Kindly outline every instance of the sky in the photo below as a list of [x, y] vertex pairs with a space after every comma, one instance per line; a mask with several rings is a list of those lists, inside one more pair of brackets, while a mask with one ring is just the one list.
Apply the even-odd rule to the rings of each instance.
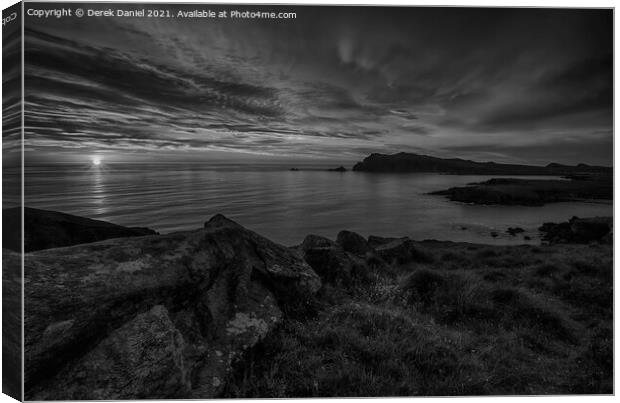
[[[178, 10], [256, 10], [297, 13], [295, 19], [79, 18], [44, 19], [26, 16], [25, 66], [26, 156], [31, 161], [74, 162], [98, 155], [108, 161], [186, 161], [207, 162], [327, 160], [346, 164], [361, 160], [368, 154], [405, 152], [487, 161], [538, 164], [553, 162], [612, 165], [613, 141], [612, 10], [447, 8], [175, 5], [164, 6], [175, 16]], [[90, 4], [84, 9], [119, 9], [119, 4]], [[38, 4], [37, 8], [59, 8], [57, 4]], [[148, 8], [133, 4], [125, 10]]]

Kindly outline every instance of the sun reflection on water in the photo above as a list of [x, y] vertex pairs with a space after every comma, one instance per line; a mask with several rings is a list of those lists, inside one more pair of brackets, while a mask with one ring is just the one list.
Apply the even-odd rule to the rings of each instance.
[[109, 168], [102, 164], [102, 160], [97, 160], [97, 164], [93, 159], [93, 163], [89, 169], [89, 173], [91, 177], [90, 193], [92, 196], [92, 202], [94, 206], [95, 213], [100, 217], [103, 216], [109, 212], [109, 207], [107, 202], [108, 194], [106, 190], [105, 179], [105, 175]]

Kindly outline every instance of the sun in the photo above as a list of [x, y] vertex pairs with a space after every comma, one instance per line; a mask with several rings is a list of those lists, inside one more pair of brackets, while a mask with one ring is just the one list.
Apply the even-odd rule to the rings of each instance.
[[92, 163], [94, 166], [98, 166], [100, 165], [102, 161], [100, 157], [93, 157], [92, 159]]

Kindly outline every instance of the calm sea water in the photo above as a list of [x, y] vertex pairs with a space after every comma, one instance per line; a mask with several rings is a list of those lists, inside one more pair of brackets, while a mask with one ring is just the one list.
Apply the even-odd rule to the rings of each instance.
[[[289, 171], [287, 167], [269, 166], [185, 165], [109, 165], [96, 168], [85, 166], [28, 167], [25, 172], [25, 206], [59, 211], [129, 226], [147, 226], [162, 233], [199, 228], [213, 215], [220, 213], [277, 242], [287, 245], [299, 244], [306, 235], [312, 233], [334, 238], [340, 230], [347, 229], [364, 235], [409, 236], [416, 240], [430, 239], [463, 241], [496, 244], [526, 243], [522, 235], [514, 237], [504, 233], [509, 226], [523, 227], [534, 243], [539, 242], [536, 228], [546, 221], [565, 221], [573, 216], [611, 216], [613, 207], [610, 203], [560, 203], [539, 207], [499, 206], [477, 206], [452, 202], [440, 196], [429, 196], [428, 192], [485, 180], [491, 177], [426, 174], [375, 174], [352, 172], [341, 173], [316, 170]], [[496, 239], [491, 236], [492, 230], [500, 233]]]

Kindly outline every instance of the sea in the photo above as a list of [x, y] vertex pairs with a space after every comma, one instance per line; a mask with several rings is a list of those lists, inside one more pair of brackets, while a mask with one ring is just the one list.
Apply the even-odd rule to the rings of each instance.
[[[99, 166], [66, 164], [27, 166], [24, 171], [24, 200], [27, 207], [58, 211], [127, 226], [149, 227], [163, 234], [200, 228], [214, 214], [221, 214], [276, 242], [289, 246], [301, 243], [306, 235], [315, 234], [334, 239], [340, 230], [354, 231], [364, 236], [407, 237], [417, 240], [429, 239], [490, 244], [540, 244], [538, 227], [545, 222], [561, 222], [573, 217], [612, 216], [613, 210], [612, 202], [577, 202], [549, 204], [541, 207], [476, 205], [453, 202], [442, 196], [428, 195], [433, 191], [484, 181], [497, 176], [436, 174], [432, 173], [388, 174], [356, 172], [328, 172], [325, 166], [306, 166], [293, 171], [292, 165], [266, 164], [189, 164], [175, 163], [147, 164], [103, 164]], [[20, 172], [5, 168], [2, 183], [6, 187], [19, 182]], [[526, 232], [513, 236], [507, 233], [508, 227], [522, 227]], [[4, 208], [17, 204], [18, 200], [5, 197]]]

